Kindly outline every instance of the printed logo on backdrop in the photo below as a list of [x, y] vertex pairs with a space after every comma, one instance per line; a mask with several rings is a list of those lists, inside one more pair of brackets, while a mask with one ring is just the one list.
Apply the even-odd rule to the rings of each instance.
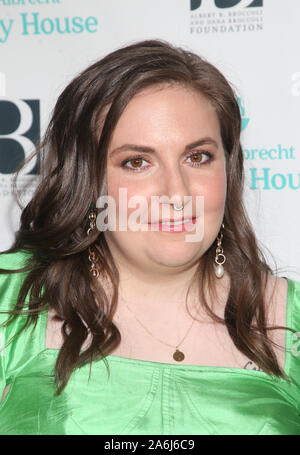
[[263, 0], [190, 0], [190, 8], [191, 12], [190, 23], [190, 34], [196, 34], [232, 33], [247, 32], [260, 32], [263, 28]]
[[[71, 16], [63, 14], [58, 14], [52, 13], [51, 16], [44, 14], [42, 10], [44, 5], [58, 6], [62, 6], [63, 0], [0, 0], [0, 43], [6, 43], [10, 37], [17, 34], [23, 36], [43, 36], [60, 35], [58, 36], [76, 35], [84, 33], [93, 34], [98, 31], [98, 19], [94, 16]], [[21, 6], [21, 12], [17, 14], [16, 13]], [[24, 11], [24, 7], [28, 7], [28, 11]], [[10, 10], [12, 14], [10, 18], [8, 14]]]
[[250, 119], [245, 116], [245, 108], [242, 99], [239, 97], [237, 100], [239, 105], [241, 116], [242, 121], [241, 124], [241, 129], [242, 131], [246, 128], [248, 124]]
[[[296, 190], [300, 190], [300, 173], [289, 172], [289, 168], [294, 170], [295, 166], [293, 162], [296, 158], [296, 150], [294, 146], [280, 143], [264, 147], [263, 146], [253, 147], [249, 146], [243, 147], [244, 159], [246, 161], [250, 161], [254, 167], [248, 167], [250, 174], [250, 178], [249, 185], [251, 190], [282, 190], [287, 189]], [[242, 120], [242, 131], [244, 131], [249, 124], [250, 118], [246, 116], [246, 112], [244, 104], [241, 98], [238, 98], [238, 102], [240, 109]], [[276, 168], [280, 168], [280, 172], [277, 172]], [[282, 171], [282, 169], [286, 169], [286, 171]], [[289, 167], [289, 161], [291, 162]]]
[[[0, 160], [1, 196], [9, 196], [11, 193], [11, 186], [13, 174], [21, 163], [23, 161], [28, 158], [35, 148], [35, 144], [40, 141], [40, 101], [36, 99], [24, 100], [1, 97], [0, 100]], [[20, 173], [17, 183], [22, 185], [28, 183], [28, 177], [35, 177], [39, 175], [40, 169], [40, 156], [38, 155], [29, 161]], [[26, 192], [33, 192], [32, 188], [27, 188]]]

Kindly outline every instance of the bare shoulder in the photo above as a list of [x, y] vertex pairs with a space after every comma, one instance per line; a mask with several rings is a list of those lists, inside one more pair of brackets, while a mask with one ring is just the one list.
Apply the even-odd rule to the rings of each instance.
[[268, 321], [272, 324], [285, 325], [286, 321], [286, 309], [287, 305], [288, 285], [288, 281], [284, 278], [268, 274], [268, 278], [264, 295], [264, 299], [266, 304], [266, 308], [268, 317]]

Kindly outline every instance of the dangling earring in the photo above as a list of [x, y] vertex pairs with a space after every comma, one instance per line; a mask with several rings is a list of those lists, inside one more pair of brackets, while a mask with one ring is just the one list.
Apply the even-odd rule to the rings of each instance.
[[[217, 246], [216, 251], [215, 262], [218, 266], [214, 265], [215, 270], [215, 274], [217, 278], [222, 278], [224, 274], [224, 268], [222, 264], [224, 264], [226, 260], [226, 258], [224, 254], [223, 253], [223, 249], [221, 245], [223, 235], [220, 229], [220, 232], [217, 238]], [[222, 228], [224, 228], [224, 224], [222, 222]]]
[[[91, 263], [89, 271], [93, 276], [93, 277], [97, 277], [99, 276], [99, 272], [96, 266], [96, 264], [98, 261], [98, 256], [97, 258], [95, 251], [91, 248], [93, 247], [89, 247], [89, 260]], [[95, 227], [96, 213], [94, 210], [94, 204], [91, 204], [89, 214], [90, 226], [87, 231], [87, 235], [88, 235], [93, 231]]]

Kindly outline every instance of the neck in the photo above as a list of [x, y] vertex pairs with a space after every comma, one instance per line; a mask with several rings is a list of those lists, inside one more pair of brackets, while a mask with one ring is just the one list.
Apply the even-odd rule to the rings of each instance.
[[190, 288], [188, 299], [189, 308], [192, 310], [194, 304], [197, 300], [195, 296], [198, 290], [194, 284], [193, 278], [197, 265], [187, 268], [165, 267], [161, 266], [157, 269], [135, 268], [130, 264], [118, 263], [118, 268], [120, 276], [119, 289], [119, 304], [121, 307], [125, 304], [138, 315], [148, 313], [157, 312], [161, 315], [175, 312], [179, 316], [186, 313], [186, 298], [188, 289]]

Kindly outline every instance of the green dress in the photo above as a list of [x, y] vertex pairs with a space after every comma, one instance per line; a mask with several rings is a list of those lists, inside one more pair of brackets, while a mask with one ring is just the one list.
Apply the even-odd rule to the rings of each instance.
[[[287, 325], [299, 331], [293, 339], [293, 332], [286, 331], [286, 350], [285, 371], [291, 379], [291, 384], [280, 378], [275, 378], [260, 370], [236, 368], [172, 364], [120, 357], [112, 355], [107, 356], [111, 373], [109, 377], [103, 360], [93, 362], [91, 370], [89, 364], [75, 370], [61, 395], [54, 398], [54, 366], [59, 350], [45, 348], [47, 312], [40, 313], [36, 328], [32, 331], [32, 325], [4, 347], [24, 321], [24, 315], [8, 327], [0, 329], [0, 396], [6, 385], [12, 384], [5, 398], [0, 405], [0, 435], [138, 435], [223, 435], [227, 434], [264, 435], [300, 435], [300, 282], [288, 279]], [[0, 310], [11, 308], [26, 272], [0, 275]], [[22, 265], [28, 254], [21, 250], [17, 253], [0, 255], [0, 267], [16, 269]], [[0, 314], [1, 323], [7, 319], [7, 315]]]

